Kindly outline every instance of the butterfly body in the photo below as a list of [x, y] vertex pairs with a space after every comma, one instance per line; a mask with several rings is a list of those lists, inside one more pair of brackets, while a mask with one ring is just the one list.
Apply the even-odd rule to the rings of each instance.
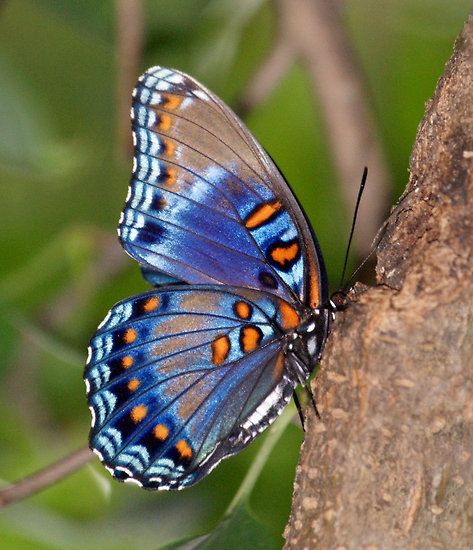
[[156, 287], [153, 291], [119, 302], [110, 311], [91, 341], [85, 375], [89, 405], [93, 416], [90, 445], [116, 479], [136, 483], [151, 490], [188, 487], [209, 473], [222, 459], [243, 449], [282, 412], [298, 383], [304, 383], [320, 357], [329, 328], [327, 286], [322, 257], [307, 220], [273, 162], [230, 109], [194, 79], [177, 71], [154, 67], [141, 77], [133, 93], [132, 124], [135, 147], [133, 174], [118, 231], [122, 246], [141, 266], [145, 279]]

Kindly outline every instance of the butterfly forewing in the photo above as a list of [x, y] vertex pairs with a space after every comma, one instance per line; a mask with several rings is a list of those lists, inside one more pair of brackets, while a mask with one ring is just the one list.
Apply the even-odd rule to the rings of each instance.
[[277, 169], [243, 124], [225, 104], [192, 78], [177, 71], [155, 67], [141, 77], [133, 93], [132, 120], [135, 148], [134, 169], [128, 197], [119, 226], [119, 235], [125, 250], [143, 265], [189, 283], [237, 285], [272, 292], [287, 300], [297, 300], [317, 307], [325, 294], [323, 267], [319, 264], [310, 230], [300, 209]]

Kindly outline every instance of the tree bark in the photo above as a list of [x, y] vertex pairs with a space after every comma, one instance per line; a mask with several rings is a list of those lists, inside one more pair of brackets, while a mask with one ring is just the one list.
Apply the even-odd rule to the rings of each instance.
[[471, 549], [473, 545], [473, 123], [473, 19], [470, 15], [420, 124], [410, 161], [410, 174], [407, 188], [387, 220], [386, 232], [378, 248], [377, 287], [353, 289], [349, 309], [337, 315], [314, 388], [322, 420], [311, 415], [297, 473], [291, 518], [285, 532], [286, 548], [362, 549]]

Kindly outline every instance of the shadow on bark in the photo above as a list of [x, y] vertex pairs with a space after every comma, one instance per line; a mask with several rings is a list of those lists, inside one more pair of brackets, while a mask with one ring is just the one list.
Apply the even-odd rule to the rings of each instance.
[[473, 100], [473, 16], [469, 18], [420, 123], [410, 161], [410, 175], [406, 191], [391, 212], [384, 237], [378, 248], [377, 287], [353, 290], [351, 307], [337, 316], [314, 389], [322, 417], [321, 421], [311, 415], [296, 478], [291, 518], [285, 532], [286, 548], [360, 549], [433, 548], [471, 548], [473, 537]]

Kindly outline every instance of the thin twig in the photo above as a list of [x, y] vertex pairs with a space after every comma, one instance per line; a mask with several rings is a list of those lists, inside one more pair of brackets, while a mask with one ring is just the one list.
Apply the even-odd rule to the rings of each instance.
[[143, 5], [142, 0], [116, 0], [117, 34], [117, 67], [118, 71], [117, 86], [118, 130], [118, 141], [121, 153], [128, 157], [132, 154], [132, 148], [129, 113], [130, 105], [130, 91], [134, 87], [139, 71], [144, 38], [143, 33], [144, 26]]
[[239, 115], [243, 117], [264, 101], [278, 84], [295, 60], [296, 52], [282, 30], [266, 58], [253, 76], [249, 83], [247, 88], [243, 91], [239, 106], [237, 108]]
[[0, 508], [19, 501], [36, 493], [52, 485], [63, 478], [71, 474], [83, 466], [92, 459], [93, 455], [89, 448], [83, 448], [76, 451], [56, 462], [0, 491]]
[[40, 324], [47, 330], [56, 331], [71, 319], [73, 315], [77, 314], [78, 309], [88, 303], [90, 299], [101, 285], [107, 282], [117, 275], [128, 263], [128, 258], [123, 252], [114, 233], [107, 233], [94, 229], [86, 234], [91, 243], [94, 258], [83, 272], [80, 277], [72, 281], [48, 303], [48, 307], [42, 310], [38, 317]]
[[368, 252], [372, 240], [383, 220], [388, 202], [390, 178], [366, 95], [366, 85], [349, 40], [344, 29], [344, 23], [337, 2], [325, 0], [278, 0], [279, 17], [285, 26], [287, 35], [300, 54], [309, 71], [315, 93], [318, 97], [327, 129], [327, 134], [345, 201], [351, 213], [354, 208], [358, 186], [364, 166], [368, 166], [370, 175], [360, 212], [360, 222], [355, 238], [358, 252], [362, 255]]

